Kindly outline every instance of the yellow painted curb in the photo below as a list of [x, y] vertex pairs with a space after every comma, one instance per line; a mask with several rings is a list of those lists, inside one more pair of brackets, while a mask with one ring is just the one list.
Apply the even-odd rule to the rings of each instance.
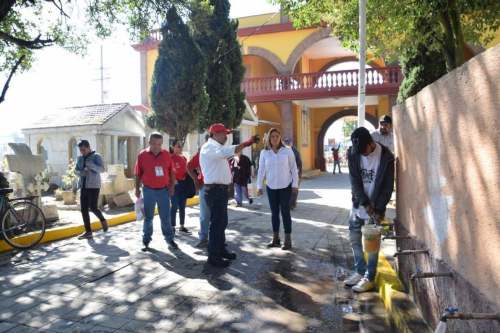
[[[45, 234], [40, 243], [45, 243], [75, 236], [81, 234], [85, 231], [83, 224], [81, 225], [60, 227], [46, 230]], [[126, 223], [136, 221], [136, 216], [135, 212], [129, 212], [107, 219], [109, 226], [115, 226]], [[39, 233], [33, 233], [18, 237], [17, 241], [23, 244], [30, 244], [34, 238], [38, 237]], [[197, 195], [195, 197], [188, 199], [186, 205], [189, 206], [193, 206], [199, 204], [199, 199]], [[0, 252], [12, 250], [11, 246], [2, 240], [0, 243]], [[92, 230], [97, 230], [101, 229], [101, 224], [98, 220], [91, 223]], [[157, 214], [156, 210], [155, 214]]]

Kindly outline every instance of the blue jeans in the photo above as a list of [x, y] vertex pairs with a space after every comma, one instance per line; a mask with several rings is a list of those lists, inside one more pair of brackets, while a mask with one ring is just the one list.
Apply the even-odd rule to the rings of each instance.
[[180, 227], [184, 226], [185, 222], [185, 211], [186, 203], [187, 199], [185, 195], [182, 191], [182, 187], [178, 182], [175, 186], [175, 191], [174, 195], [171, 200], [170, 218], [171, 224], [174, 228], [176, 225], [176, 218], [177, 210], [179, 211]]
[[374, 281], [376, 276], [378, 259], [378, 252], [368, 254], [368, 263], [366, 263], [362, 245], [362, 235], [361, 228], [366, 222], [365, 220], [361, 219], [356, 216], [352, 216], [350, 220], [349, 225], [349, 229], [350, 239], [354, 257], [356, 271], [361, 275], [363, 275], [371, 281]]
[[143, 243], [147, 244], [151, 241], [153, 232], [153, 222], [155, 206], [158, 205], [159, 214], [161, 222], [161, 227], [164, 238], [167, 242], [173, 240], [174, 236], [170, 222], [170, 203], [168, 189], [154, 189], [143, 186], [144, 210], [144, 214], [145, 216], [143, 228]]
[[291, 210], [290, 206], [292, 190], [291, 183], [288, 187], [280, 189], [271, 189], [267, 186], [266, 190], [272, 214], [272, 228], [275, 233], [279, 232], [280, 226], [280, 211], [283, 221], [284, 229], [286, 234], [290, 234], [292, 230]]
[[235, 199], [238, 204], [242, 204], [244, 197], [245, 196], [249, 201], [248, 187], [246, 186], [239, 185], [235, 183], [234, 185]]
[[340, 160], [336, 160], [338, 161], [334, 161], [333, 168], [333, 174], [335, 174], [336, 166], [338, 166], [338, 172], [341, 173], [342, 173], [341, 170]]
[[205, 187], [203, 185], [199, 191], [199, 210], [200, 226], [199, 239], [202, 240], [207, 240], [208, 238], [209, 229], [210, 221], [210, 209], [206, 200]]

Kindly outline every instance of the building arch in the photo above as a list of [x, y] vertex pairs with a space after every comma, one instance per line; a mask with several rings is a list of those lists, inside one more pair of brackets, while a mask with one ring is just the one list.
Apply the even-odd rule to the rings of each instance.
[[[315, 167], [322, 171], [326, 171], [326, 163], [323, 154], [323, 143], [327, 132], [330, 126], [336, 121], [344, 117], [349, 116], [357, 116], [357, 109], [353, 108], [337, 112], [329, 117], [323, 124], [317, 138], [317, 142], [316, 147], [317, 147], [315, 163]], [[376, 129], [378, 125], [377, 117], [367, 113], [365, 115], [366, 120], [370, 122]]]
[[306, 50], [317, 42], [323, 39], [330, 37], [331, 33], [331, 28], [322, 28], [312, 33], [299, 43], [292, 52], [288, 58], [286, 66], [290, 73], [292, 73], [303, 54]]
[[268, 61], [276, 70], [278, 74], [288, 74], [290, 73], [287, 67], [275, 53], [264, 48], [252, 46], [250, 47], [244, 48], [243, 56], [249, 55], [258, 56]]

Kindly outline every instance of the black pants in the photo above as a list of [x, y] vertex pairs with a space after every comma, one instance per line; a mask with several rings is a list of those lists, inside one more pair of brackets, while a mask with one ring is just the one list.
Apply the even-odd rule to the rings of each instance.
[[86, 232], [92, 232], [91, 228], [89, 211], [93, 212], [100, 221], [106, 221], [102, 213], [98, 208], [98, 201], [99, 193], [100, 189], [90, 189], [82, 188], [80, 198], [81, 211], [84, 224]]
[[209, 243], [208, 250], [210, 257], [220, 257], [224, 251], [225, 243], [225, 233], [228, 223], [228, 215], [227, 211], [228, 197], [228, 185], [205, 185], [205, 196], [210, 212]]
[[283, 221], [284, 229], [287, 234], [292, 233], [292, 225], [290, 208], [291, 194], [291, 184], [287, 187], [282, 189], [278, 189], [272, 190], [268, 186], [266, 190], [272, 214], [272, 222], [273, 232], [279, 232], [280, 226], [280, 211]]
[[185, 223], [185, 209], [187, 200], [186, 196], [183, 191], [181, 184], [175, 184], [175, 191], [174, 196], [171, 197], [170, 217], [171, 225], [175, 227], [176, 225], [176, 219], [177, 211], [179, 211], [179, 216], [181, 228]]

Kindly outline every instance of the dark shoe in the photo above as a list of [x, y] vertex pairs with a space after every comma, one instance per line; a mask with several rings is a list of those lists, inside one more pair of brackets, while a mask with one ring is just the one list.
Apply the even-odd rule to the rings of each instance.
[[92, 232], [85, 232], [85, 233], [79, 236], [78, 239], [82, 240], [83, 239], [92, 239], [93, 237], [93, 236]]
[[209, 256], [207, 263], [214, 267], [225, 268], [229, 266], [230, 265], [230, 261], [226, 260], [221, 257], [211, 257]]
[[169, 247], [170, 248], [175, 250], [179, 249], [179, 248], [175, 241], [173, 240], [169, 241], [167, 241], [167, 243]]
[[249, 200], [249, 204], [253, 204], [253, 200], [251, 197]]
[[285, 234], [285, 240], [284, 244], [282, 248], [282, 250], [290, 250], [292, 247], [291, 234]]
[[202, 240], [200, 240], [198, 244], [195, 247], [197, 248], [204, 249], [208, 247], [208, 240], [206, 239]]
[[273, 240], [268, 244], [267, 245], [268, 248], [279, 247], [281, 246], [280, 238], [279, 237], [279, 233], [273, 233]]
[[188, 229], [183, 226], [182, 225], [179, 229], [179, 231], [184, 233], [191, 234], [191, 233]]
[[102, 220], [104, 221], [101, 221], [102, 228], [104, 232], [107, 232], [109, 228], [108, 223], [106, 220]]
[[144, 242], [143, 240], [143, 245], [144, 247], [142, 249], [143, 252], [145, 252], [149, 250], [149, 242]]
[[242, 203], [237, 203], [236, 207], [242, 207], [243, 206]]
[[235, 260], [237, 257], [236, 253], [235, 253], [225, 250], [222, 254], [222, 258], [230, 260]]

